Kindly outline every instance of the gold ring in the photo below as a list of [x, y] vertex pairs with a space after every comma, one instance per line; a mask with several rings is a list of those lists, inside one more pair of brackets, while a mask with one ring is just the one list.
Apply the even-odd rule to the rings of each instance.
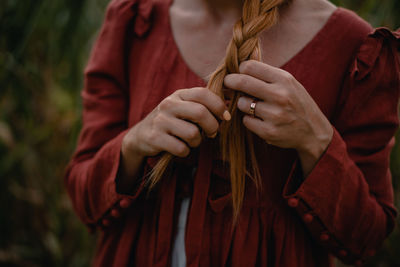
[[255, 110], [257, 102], [258, 101], [254, 100], [253, 101], [250, 105], [250, 107], [249, 114], [254, 117], [255, 117]]

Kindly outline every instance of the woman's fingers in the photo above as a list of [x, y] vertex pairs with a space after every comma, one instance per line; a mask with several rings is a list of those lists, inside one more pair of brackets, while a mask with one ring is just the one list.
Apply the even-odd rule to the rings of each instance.
[[219, 123], [217, 119], [226, 120], [230, 120], [230, 115], [223, 101], [215, 94], [205, 88], [194, 88], [190, 89], [185, 89], [179, 90], [175, 93], [162, 101], [159, 106], [159, 109], [175, 117], [193, 122], [203, 129], [207, 136], [211, 137], [215, 136], [219, 127]]
[[302, 87], [290, 73], [278, 68], [259, 62], [252, 60], [241, 63], [240, 68], [240, 74], [230, 74], [225, 77], [224, 84], [227, 87], [233, 90], [239, 91], [251, 96], [261, 99], [267, 102], [276, 102], [279, 104], [285, 104], [290, 96], [296, 91], [295, 89]]
[[162, 134], [159, 139], [152, 141], [154, 142], [154, 146], [158, 147], [158, 150], [163, 151], [169, 152], [173, 155], [180, 157], [184, 157], [188, 156], [190, 152], [190, 148], [181, 140], [171, 135], [167, 134]]
[[258, 118], [247, 115], [246, 114], [243, 118], [243, 123], [245, 127], [266, 141], [267, 143], [271, 143], [275, 137], [276, 132], [276, 128], [270, 123], [267, 123], [263, 121]]
[[222, 99], [212, 92], [205, 88], [180, 89], [165, 99], [158, 105], [157, 112], [155, 112], [151, 123], [155, 138], [147, 137], [156, 149], [155, 150], [171, 152], [171, 154], [182, 157], [187, 156], [190, 151], [189, 147], [196, 147], [200, 145], [202, 139], [199, 127], [204, 131], [206, 135], [212, 138], [216, 136], [219, 126], [218, 119], [225, 120], [230, 120], [230, 115]]
[[196, 87], [197, 88], [185, 89], [177, 91], [179, 97], [184, 101], [195, 102], [204, 106], [217, 118], [224, 120], [230, 120], [231, 117], [223, 100], [215, 94], [206, 88]]
[[200, 104], [194, 102], [184, 101], [177, 99], [169, 99], [159, 106], [162, 109], [168, 109], [168, 113], [172, 116], [181, 119], [190, 121], [196, 124], [203, 129], [207, 136], [212, 136], [218, 131], [219, 125], [217, 120], [206, 107]]
[[255, 103], [253, 114], [254, 114], [254, 117], [258, 117], [261, 118], [260, 107], [262, 102], [255, 100], [257, 99], [246, 97], [240, 97], [237, 103], [237, 105], [238, 109], [244, 113], [249, 114], [247, 115], [252, 115], [251, 108], [252, 103]]
[[239, 67], [239, 70], [241, 74], [246, 74], [263, 81], [269, 83], [275, 83], [281, 81], [285, 76], [287, 72], [279, 68], [274, 67], [270, 65], [254, 60], [249, 60], [241, 63]]
[[180, 119], [174, 118], [170, 118], [170, 122], [169, 120], [166, 125], [167, 127], [166, 131], [170, 134], [177, 137], [182, 140], [192, 148], [196, 147], [200, 145], [202, 139], [200, 131], [198, 127], [192, 123]]
[[251, 76], [244, 74], [230, 74], [225, 77], [224, 81], [224, 85], [228, 88], [238, 91], [265, 101], [271, 102], [272, 101], [279, 102], [286, 96], [282, 95], [285, 93], [277, 89], [274, 84], [269, 84], [265, 82]]
[[[261, 101], [258, 101], [248, 97], [240, 97], [237, 104], [239, 110], [251, 116], [273, 124], [274, 125], [282, 125], [291, 123], [294, 119], [291, 112], [286, 112], [278, 105]], [[254, 116], [252, 116], [251, 109], [251, 105], [253, 102], [255, 103]]]

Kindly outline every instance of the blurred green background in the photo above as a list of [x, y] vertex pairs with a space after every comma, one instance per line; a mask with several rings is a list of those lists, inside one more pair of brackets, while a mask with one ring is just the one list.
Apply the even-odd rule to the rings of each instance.
[[[82, 73], [92, 45], [101, 24], [108, 0], [37, 0], [33, 1], [1, 0], [0, 5], [0, 266], [85, 266], [89, 265], [95, 242], [95, 235], [90, 235], [74, 214], [63, 187], [63, 172], [75, 146], [80, 126], [81, 103], [79, 94], [82, 87]], [[336, 0], [336, 4], [352, 9], [375, 26], [387, 26], [393, 29], [400, 27], [400, 1], [396, 0]], [[371, 262], [369, 266], [400, 266], [400, 231], [397, 227], [395, 231], [385, 243], [383, 248]], [[396, 193], [396, 205], [400, 208], [400, 148], [397, 144], [392, 155], [393, 182]]]

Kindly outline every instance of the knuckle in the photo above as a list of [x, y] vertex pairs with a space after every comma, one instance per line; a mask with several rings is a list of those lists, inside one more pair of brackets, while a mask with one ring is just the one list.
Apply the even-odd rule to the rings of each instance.
[[160, 133], [161, 132], [157, 130], [153, 128], [153, 129], [150, 130], [147, 136], [148, 140], [157, 140], [159, 137]]
[[183, 89], [178, 89], [174, 91], [171, 95], [171, 96], [174, 95], [178, 95], [178, 96], [185, 90]]
[[187, 139], [190, 140], [194, 140], [198, 138], [200, 133], [198, 128], [194, 126], [193, 127], [189, 127], [187, 131]]
[[202, 105], [199, 105], [195, 110], [195, 115], [197, 120], [200, 121], [206, 118], [208, 112], [206, 108]]
[[178, 89], [173, 92], [169, 97], [173, 98], [174, 99], [182, 99], [191, 92], [190, 91], [188, 88], [180, 88], [182, 89]]
[[[132, 148], [133, 144], [133, 137], [131, 132], [133, 131], [129, 131], [125, 136], [123, 139], [122, 143], [122, 147], [124, 147], [128, 149], [129, 151]], [[140, 137], [140, 135], [137, 136]]]
[[287, 90], [281, 90], [278, 95], [277, 100], [278, 104], [282, 106], [288, 106], [290, 104], [289, 97], [289, 92], [288, 94]]
[[198, 94], [199, 100], [206, 101], [208, 101], [206, 100], [210, 97], [211, 91], [207, 88], [202, 87], [198, 89], [199, 93]]
[[166, 114], [165, 116], [163, 113], [159, 113], [154, 117], [153, 122], [153, 123], [157, 128], [161, 126], [160, 125], [164, 124], [167, 120]]
[[289, 120], [289, 119], [286, 112], [284, 110], [280, 109], [278, 110], [274, 113], [274, 120], [276, 124], [286, 124]]
[[213, 120], [213, 122], [210, 128], [210, 129], [212, 133], [213, 134], [217, 132], [219, 128], [219, 123], [215, 120]]
[[193, 147], [198, 147], [201, 143], [201, 139], [199, 135], [198, 137], [194, 139], [190, 142], [190, 146]]
[[280, 119], [285, 117], [285, 113], [283, 109], [277, 109], [273, 114], [275, 118], [276, 118]]
[[181, 88], [177, 90], [171, 95], [177, 95], [179, 97], [182, 93], [184, 94], [191, 91], [190, 90], [189, 88]]
[[199, 141], [194, 142], [192, 147], [195, 148], [200, 146], [201, 142], [201, 140], [197, 140]]
[[241, 62], [240, 68], [240, 72], [243, 73], [249, 73], [253, 70], [254, 66], [255, 63], [251, 60], [247, 60], [249, 61], [246, 61], [242, 63]]
[[282, 74], [282, 80], [285, 82], [289, 83], [293, 81], [294, 79], [293, 75], [291, 73], [284, 71]]
[[159, 105], [160, 110], [164, 110], [163, 111], [171, 109], [171, 107], [172, 107], [174, 103], [172, 102], [174, 102], [172, 98], [170, 97], [172, 96], [169, 96], [165, 98]]
[[284, 117], [282, 119], [283, 123], [288, 124], [293, 124], [295, 121], [296, 120], [291, 114], [285, 113]]
[[279, 116], [277, 112], [275, 111], [271, 111], [267, 114], [269, 115], [267, 116], [271, 123], [272, 122], [277, 122], [275, 121], [279, 120]]
[[208, 89], [204, 87], [197, 87], [197, 89], [199, 92], [199, 94], [203, 95], [204, 94], [208, 94], [209, 93], [209, 89]]
[[182, 143], [180, 143], [176, 148], [176, 152], [178, 156], [182, 157], [186, 157], [189, 153], [190, 151], [188, 147]]
[[191, 90], [192, 93], [194, 98], [199, 100], [203, 99], [205, 94], [207, 93], [207, 89], [206, 88], [196, 87]]

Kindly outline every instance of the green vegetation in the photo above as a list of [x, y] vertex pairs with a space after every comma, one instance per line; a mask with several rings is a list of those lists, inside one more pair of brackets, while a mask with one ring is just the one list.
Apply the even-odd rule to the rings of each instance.
[[[78, 220], [64, 191], [62, 180], [64, 169], [75, 146], [80, 126], [81, 103], [79, 93], [82, 87], [82, 73], [92, 44], [101, 23], [107, 0], [39, 0], [33, 1], [1, 0], [0, 5], [0, 211], [0, 266], [88, 266], [93, 251], [95, 239]], [[342, 0], [334, 3], [354, 9], [375, 26], [384, 25], [395, 28], [400, 26], [400, 2], [396, 0]], [[397, 229], [374, 259], [370, 266], [400, 266], [400, 231]], [[396, 193], [396, 203], [400, 208], [400, 148], [397, 144], [393, 152], [392, 160], [393, 180]]]

